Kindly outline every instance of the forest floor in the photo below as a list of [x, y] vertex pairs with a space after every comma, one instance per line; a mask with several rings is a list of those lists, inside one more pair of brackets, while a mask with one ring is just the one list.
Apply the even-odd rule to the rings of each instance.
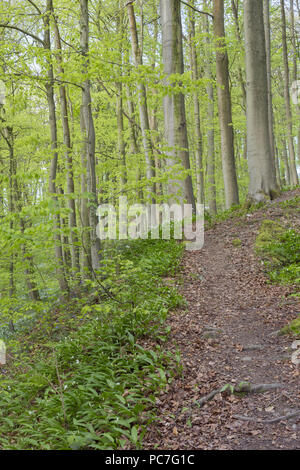
[[[176, 284], [188, 303], [188, 309], [173, 312], [168, 319], [171, 330], [168, 348], [172, 350], [179, 349], [181, 355], [183, 370], [157, 399], [157, 420], [151, 424], [143, 443], [143, 449], [210, 449], [229, 450], [268, 449], [300, 449], [300, 415], [272, 423], [265, 422], [274, 418], [288, 415], [300, 409], [300, 368], [291, 362], [293, 337], [286, 335], [278, 335], [278, 331], [300, 313], [299, 299], [291, 297], [292, 287], [270, 284], [264, 272], [264, 266], [254, 253], [254, 244], [261, 222], [266, 219], [300, 225], [299, 210], [289, 211], [279, 203], [300, 195], [300, 189], [283, 194], [280, 198], [255, 212], [236, 219], [228, 219], [205, 231], [205, 243], [202, 250], [195, 252], [186, 251], [182, 263], [182, 270]], [[196, 402], [202, 397], [227, 384], [236, 385], [246, 381], [252, 385], [261, 384], [280, 383], [282, 387], [262, 393], [246, 393], [242, 395], [219, 393], [201, 407]], [[234, 246], [233, 240], [238, 238], [241, 242], [240, 246]]]

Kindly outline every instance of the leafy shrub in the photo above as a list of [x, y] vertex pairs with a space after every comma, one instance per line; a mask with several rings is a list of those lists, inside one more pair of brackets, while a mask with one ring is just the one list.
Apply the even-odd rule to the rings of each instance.
[[[183, 246], [175, 241], [148, 240], [128, 243], [126, 250], [118, 256], [118, 273], [115, 268], [116, 260], [106, 265], [105, 289], [109, 289], [110, 295], [99, 303], [82, 305], [81, 312], [63, 317], [73, 329], [60, 341], [50, 335], [43, 341], [40, 335], [29, 337], [33, 345], [0, 377], [0, 446], [4, 449], [108, 449], [123, 448], [132, 444], [139, 448], [148, 423], [155, 418], [153, 411], [156, 393], [171, 380], [172, 370], [178, 365], [178, 357], [167, 354], [162, 347], [169, 330], [164, 324], [168, 310], [180, 304], [181, 299], [175, 289], [164, 285], [160, 276], [170, 274], [178, 264]], [[20, 347], [21, 336], [18, 342], [8, 344], [8, 350]], [[99, 285], [99, 296], [103, 294]]]
[[294, 230], [290, 229], [284, 229], [279, 223], [267, 220], [262, 223], [262, 225], [255, 246], [256, 251], [262, 259], [267, 269], [270, 279], [274, 282], [285, 284], [300, 284], [300, 234]]

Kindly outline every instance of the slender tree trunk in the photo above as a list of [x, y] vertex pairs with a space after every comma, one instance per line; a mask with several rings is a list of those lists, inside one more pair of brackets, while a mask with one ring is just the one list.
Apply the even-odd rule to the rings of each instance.
[[[118, 132], [118, 151], [120, 160], [121, 174], [121, 184], [123, 189], [127, 182], [126, 154], [126, 146], [124, 138], [124, 129], [123, 106], [123, 85], [121, 80], [116, 83], [117, 94], [116, 105], [117, 126]], [[124, 21], [124, 10], [122, 6], [120, 1], [119, 3], [120, 12], [117, 19], [117, 34], [119, 42], [119, 72], [120, 78], [122, 78], [123, 72], [123, 51]]]
[[[90, 247], [91, 241], [90, 241], [89, 218], [88, 201], [86, 196], [87, 190], [87, 145], [85, 137], [82, 142], [81, 155], [81, 200], [80, 209], [82, 232], [82, 274], [83, 278], [89, 278], [91, 273], [90, 270]], [[83, 115], [83, 111], [81, 107], [80, 117], [81, 131], [82, 136], [86, 136], [86, 132], [85, 121]]]
[[[138, 128], [136, 124], [134, 119], [135, 111], [134, 104], [132, 99], [130, 87], [127, 85], [127, 102], [129, 122], [130, 136], [130, 143], [131, 153], [136, 156], [135, 159], [139, 159], [140, 151], [138, 139]], [[139, 161], [137, 161], [136, 170], [136, 175], [137, 181], [141, 182], [142, 174], [140, 166]], [[142, 186], [138, 191], [139, 202], [141, 202], [144, 200], [144, 196]]]
[[286, 32], [286, 23], [285, 4], [284, 0], [280, 0], [281, 7], [282, 29], [282, 45], [284, 68], [284, 91], [285, 101], [286, 115], [288, 135], [288, 141], [290, 161], [291, 177], [291, 183], [293, 186], [298, 184], [299, 182], [297, 173], [296, 162], [294, 143], [293, 136], [293, 130], [292, 115], [290, 93], [290, 79], [288, 59], [287, 43]]
[[[298, 20], [298, 43], [297, 45], [296, 34], [295, 14], [294, 7], [294, 0], [290, 0], [290, 4], [291, 26], [291, 38], [293, 49], [293, 73], [292, 71], [293, 82], [297, 81], [298, 77], [297, 56], [299, 59], [299, 46], [300, 34], [299, 32], [300, 18]], [[300, 105], [298, 102], [296, 105], [296, 110], [298, 118], [298, 127], [297, 144], [298, 162], [300, 165]], [[299, 7], [297, 2], [298, 8], [298, 13], [300, 17]]]
[[265, 37], [263, 17], [263, 5], [261, 0], [245, 0], [244, 5], [244, 24], [246, 49], [246, 70], [247, 92], [247, 142], [249, 174], [250, 178], [249, 189], [249, 199], [258, 202], [266, 199], [275, 197], [278, 190], [274, 168], [274, 159], [271, 154], [269, 128], [268, 101], [268, 90]]
[[84, 122], [87, 157], [87, 189], [90, 196], [88, 205], [90, 232], [90, 248], [91, 264], [94, 272], [100, 269], [100, 254], [101, 244], [96, 231], [98, 222], [97, 213], [98, 199], [97, 201], [96, 178], [95, 140], [95, 131], [92, 111], [91, 86], [88, 76], [89, 64], [89, 23], [88, 0], [80, 0], [80, 6], [81, 10], [80, 19], [80, 37], [81, 51], [83, 63], [82, 102], [82, 110]]
[[270, 26], [270, 16], [269, 9], [270, 7], [269, 0], [263, 0], [264, 29], [265, 33], [266, 59], [267, 74], [268, 96], [268, 120], [269, 128], [270, 144], [270, 148], [272, 160], [274, 166], [273, 170], [276, 174], [278, 186], [280, 186], [280, 175], [277, 168], [275, 164], [275, 152], [274, 129], [274, 120], [272, 98], [272, 92], [271, 69], [271, 49]]
[[[235, 0], [231, 0], [231, 6], [233, 14], [235, 25], [235, 31], [236, 37], [242, 48], [243, 46], [243, 42], [240, 29], [239, 20], [239, 15], [238, 4]], [[242, 69], [239, 63], [238, 66], [238, 76], [242, 92], [243, 105], [246, 115], [246, 87]]]
[[[164, 98], [164, 113], [165, 133], [167, 144], [170, 149], [167, 161], [167, 166], [170, 167], [177, 164], [181, 164], [186, 170], [190, 171], [189, 150], [185, 106], [185, 98], [183, 92], [174, 92], [167, 94]], [[160, 0], [160, 7], [162, 30], [163, 62], [166, 79], [166, 85], [171, 86], [169, 78], [172, 74], [183, 74], [184, 70], [181, 15], [180, 2], [177, 0]], [[175, 199], [179, 196], [182, 203], [185, 200], [195, 208], [195, 201], [191, 175], [189, 174], [185, 179], [183, 183], [181, 179], [178, 173], [178, 179], [169, 180], [169, 195]], [[182, 194], [178, 195], [179, 189]]]
[[[23, 243], [22, 248], [23, 259], [25, 268], [24, 269], [26, 281], [28, 292], [28, 294], [32, 301], [36, 302], [41, 300], [37, 286], [34, 277], [33, 260], [32, 256], [29, 252], [25, 243]], [[21, 217], [20, 222], [20, 226], [22, 235], [24, 235], [25, 227], [25, 222]]]
[[[70, 130], [67, 97], [66, 88], [63, 84], [59, 86], [60, 93], [61, 115], [63, 131], [63, 139], [66, 150], [65, 154], [67, 171], [67, 186], [69, 213], [69, 219], [70, 239], [72, 262], [72, 267], [75, 273], [79, 271], [79, 256], [78, 237], [76, 231], [77, 227], [75, 197], [75, 188], [73, 170], [72, 152], [71, 135]], [[54, 21], [55, 43], [57, 52], [58, 72], [59, 76], [63, 77], [64, 73], [61, 42], [59, 29], [56, 20]]]
[[[159, 122], [157, 116], [159, 106], [158, 104], [158, 100], [156, 97], [155, 103], [149, 116], [149, 121], [153, 146], [155, 165], [155, 175], [157, 179], [160, 176], [162, 167], [161, 162], [159, 151], [158, 151], [160, 139]], [[156, 60], [158, 43], [159, 27], [158, 18], [154, 23], [153, 43], [154, 45], [152, 53], [153, 53], [153, 57], [151, 66], [154, 72], [156, 67]], [[156, 189], [155, 194], [156, 192], [157, 197], [162, 196], [163, 192], [162, 183], [158, 181], [155, 183]], [[158, 97], [158, 92], [157, 88], [154, 88], [150, 91], [153, 96]], [[154, 18], [158, 14], [157, 9], [157, 5], [158, 4], [154, 3], [153, 14]]]
[[214, 32], [217, 43], [216, 62], [217, 81], [218, 87], [218, 98], [219, 118], [221, 134], [221, 146], [223, 173], [226, 208], [230, 208], [231, 206], [239, 203], [239, 197], [235, 163], [234, 146], [234, 136], [232, 118], [231, 99], [229, 85], [229, 77], [228, 56], [226, 48], [224, 20], [224, 0], [213, 0]]
[[[139, 107], [140, 120], [143, 144], [146, 162], [146, 177], [150, 182], [155, 176], [155, 162], [152, 143], [151, 140], [149, 119], [147, 103], [147, 98], [146, 87], [140, 80], [137, 85], [138, 89]], [[127, 5], [129, 23], [131, 36], [132, 52], [134, 63], [137, 69], [143, 65], [142, 54], [139, 46], [136, 22], [133, 4], [130, 1]], [[156, 187], [154, 182], [151, 182], [148, 188], [150, 198], [148, 202], [152, 202], [155, 203], [155, 195]]]
[[[48, 69], [48, 80], [46, 84], [46, 90], [49, 113], [49, 122], [51, 138], [52, 157], [49, 180], [49, 191], [57, 208], [59, 206], [56, 188], [56, 181], [58, 158], [57, 124], [56, 115], [56, 110], [54, 96], [54, 81], [53, 66], [51, 62], [51, 58], [49, 58]], [[55, 255], [57, 263], [58, 281], [62, 293], [68, 292], [69, 289], [65, 273], [65, 270], [63, 262], [63, 253], [60, 236], [60, 218], [59, 214], [55, 214], [54, 219], [54, 231]], [[45, 50], [51, 52], [50, 23], [50, 16], [53, 9], [52, 0], [47, 0], [47, 11], [44, 17], [44, 25], [45, 29], [44, 34], [44, 46]]]
[[289, 161], [287, 149], [287, 143], [285, 139], [282, 140], [283, 151], [282, 155], [285, 166], [285, 178], [287, 186], [290, 186], [291, 184], [291, 178]]
[[[198, 94], [193, 92], [194, 116], [195, 133], [196, 145], [195, 153], [196, 167], [197, 195], [197, 201], [200, 205], [205, 203], [204, 180], [203, 155], [203, 139], [201, 127], [200, 105], [199, 102]], [[199, 78], [198, 61], [196, 45], [195, 40], [196, 36], [195, 23], [195, 11], [189, 8], [189, 31], [190, 53], [190, 57], [193, 80], [196, 82]], [[195, 6], [194, 0], [190, 1], [190, 6]]]
[[[215, 138], [214, 121], [215, 117], [214, 106], [214, 94], [212, 66], [212, 57], [209, 20], [206, 16], [204, 22], [206, 35], [205, 39], [206, 47], [206, 55], [204, 63], [205, 75], [208, 80], [208, 83], [206, 88], [208, 100], [207, 111], [207, 120], [208, 124], [207, 135], [207, 189], [209, 212], [212, 216], [217, 214], [216, 192], [215, 169]], [[206, 9], [206, 2], [205, 4], [204, 3]]]

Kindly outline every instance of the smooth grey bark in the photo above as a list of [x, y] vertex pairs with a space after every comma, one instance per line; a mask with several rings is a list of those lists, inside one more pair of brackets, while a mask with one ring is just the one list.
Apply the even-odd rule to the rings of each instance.
[[[159, 123], [157, 115], [159, 108], [158, 101], [157, 99], [149, 114], [149, 121], [153, 146], [155, 165], [155, 175], [157, 179], [161, 175], [162, 162], [160, 158], [160, 153], [158, 149], [160, 140], [160, 136]], [[153, 55], [151, 66], [154, 72], [156, 68], [157, 45], [159, 46], [158, 42], [159, 28], [159, 24], [158, 19], [154, 22], [153, 43], [154, 45], [152, 53]], [[157, 180], [155, 184], [156, 188], [156, 193], [157, 197], [162, 196], [163, 190], [162, 183]], [[153, 17], [157, 16], [157, 6], [154, 2], [153, 9]], [[157, 96], [158, 92], [157, 88], [153, 88], [150, 92], [153, 96]]]
[[123, 87], [121, 82], [118, 82], [116, 85], [118, 96], [117, 95], [116, 110], [117, 121], [118, 137], [118, 151], [120, 160], [121, 172], [121, 185], [123, 190], [127, 182], [126, 156], [126, 146], [124, 138], [124, 131], [123, 108], [123, 99], [122, 95], [123, 91]]
[[[127, 84], [126, 88], [127, 96], [128, 119], [130, 134], [130, 150], [132, 155], [137, 156], [134, 158], [138, 159], [141, 152], [139, 145], [138, 132], [138, 128], [137, 124], [134, 119], [135, 113], [135, 108], [130, 88]], [[141, 182], [142, 176], [141, 167], [140, 169], [140, 164], [136, 164], [136, 175], [137, 181]], [[141, 186], [138, 191], [139, 202], [142, 202], [144, 199], [143, 189]]]
[[265, 36], [266, 58], [267, 77], [268, 93], [268, 121], [269, 127], [270, 145], [270, 149], [273, 163], [274, 167], [273, 171], [275, 171], [278, 185], [280, 185], [280, 175], [278, 169], [276, 165], [275, 156], [275, 151], [274, 128], [274, 122], [272, 90], [271, 69], [271, 48], [270, 25], [270, 4], [269, 0], [263, 0], [263, 8], [264, 26]]
[[285, 139], [283, 139], [282, 142], [282, 147], [283, 149], [282, 154], [285, 167], [285, 179], [287, 186], [289, 186], [291, 185], [291, 181], [290, 168], [288, 155], [287, 148], [287, 143]]
[[[204, 18], [204, 27], [206, 34], [205, 40], [206, 48], [206, 56], [204, 62], [205, 77], [209, 80], [206, 88], [208, 100], [207, 111], [207, 120], [208, 124], [207, 129], [207, 161], [206, 165], [207, 177], [207, 195], [209, 210], [210, 215], [217, 215], [216, 191], [215, 170], [215, 141], [214, 118], [215, 120], [214, 89], [213, 85], [214, 77], [212, 71], [212, 56], [210, 34], [209, 18]], [[206, 9], [206, 1], [204, 5]]]
[[122, 81], [123, 69], [123, 51], [124, 21], [124, 16], [123, 11], [124, 11], [121, 7], [121, 1], [119, 4], [120, 12], [117, 19], [117, 32], [119, 43], [119, 61], [120, 65], [119, 69], [119, 73], [121, 80], [116, 83], [117, 96], [116, 101], [116, 115], [117, 119], [118, 139], [118, 151], [120, 160], [121, 174], [121, 185], [123, 189], [127, 182], [126, 154], [126, 144], [124, 138], [124, 127], [123, 104], [123, 85]]
[[224, 13], [224, 0], [213, 0], [214, 32], [216, 43], [216, 65], [217, 87], [218, 100], [219, 118], [221, 137], [221, 149], [226, 208], [230, 208], [231, 206], [239, 203], [239, 196], [236, 171], [234, 148], [234, 137], [232, 117], [232, 113], [231, 98], [229, 84], [229, 64], [225, 38]]
[[[28, 292], [28, 294], [32, 301], [36, 302], [41, 300], [38, 288], [34, 278], [33, 260], [32, 256], [27, 247], [26, 243], [22, 243], [22, 252], [24, 264], [24, 270], [25, 276]], [[23, 218], [20, 218], [20, 225], [22, 236], [25, 231], [25, 222]]]
[[[233, 14], [235, 26], [235, 31], [236, 37], [241, 46], [242, 47], [243, 47], [243, 43], [239, 22], [239, 14], [238, 5], [238, 1], [237, 4], [235, 0], [231, 0], [231, 6]], [[238, 76], [242, 92], [243, 104], [244, 109], [246, 115], [246, 87], [242, 69], [239, 63], [238, 65]]]
[[[162, 50], [164, 73], [166, 78], [165, 85], [171, 88], [164, 97], [163, 103], [164, 113], [165, 137], [169, 149], [167, 153], [168, 157], [166, 161], [168, 167], [178, 164], [182, 165], [184, 169], [190, 171], [190, 163], [188, 139], [185, 106], [185, 98], [183, 92], [173, 92], [169, 77], [173, 74], [183, 74], [184, 70], [181, 15], [180, 0], [160, 0], [160, 11], [162, 31]], [[190, 174], [182, 181], [178, 173], [178, 178], [169, 180], [168, 190], [171, 200], [178, 199], [181, 203], [185, 200], [195, 208], [195, 201], [191, 176]]]
[[[51, 140], [52, 157], [50, 169], [49, 182], [49, 192], [52, 196], [55, 206], [58, 207], [58, 202], [56, 182], [58, 159], [57, 119], [56, 118], [56, 108], [54, 96], [54, 74], [51, 59], [49, 59], [47, 75], [47, 81], [45, 86], [46, 90], [49, 113], [49, 121]], [[63, 261], [63, 253], [60, 235], [60, 217], [57, 213], [54, 217], [54, 231], [55, 253], [57, 264], [58, 281], [62, 293], [68, 292], [69, 289], [65, 273], [65, 269]], [[51, 52], [50, 19], [51, 13], [53, 10], [53, 4], [52, 0], [47, 0], [47, 6], [46, 13], [43, 18], [44, 22], [44, 47], [46, 51]]]
[[88, 0], [80, 0], [80, 40], [82, 60], [83, 61], [82, 68], [83, 77], [82, 86], [82, 114], [84, 122], [87, 158], [86, 156], [87, 166], [87, 189], [89, 194], [88, 207], [90, 231], [90, 261], [93, 272], [99, 270], [101, 259], [100, 253], [101, 247], [100, 239], [98, 238], [96, 230], [98, 222], [97, 214], [98, 198], [97, 200], [96, 177], [95, 140], [95, 132], [94, 121], [92, 111], [91, 86], [88, 76], [89, 64], [89, 21]]
[[[299, 42], [300, 36], [297, 43], [296, 35], [296, 31], [298, 31], [298, 37], [299, 35], [299, 31], [300, 19], [298, 19], [298, 25], [296, 30], [295, 15], [294, 6], [294, 1], [290, 0], [290, 5], [291, 27], [291, 40], [293, 48], [293, 67], [292, 76], [293, 82], [296, 82], [298, 78], [298, 74], [297, 57], [299, 60]], [[296, 105], [296, 110], [298, 118], [298, 124], [297, 145], [298, 162], [300, 165], [300, 105], [298, 102]], [[298, 9], [298, 13], [300, 16], [299, 9], [299, 5], [297, 2]]]
[[[82, 254], [82, 278], [89, 278], [91, 273], [90, 272], [90, 256], [89, 252], [90, 248], [90, 239], [89, 220], [88, 201], [86, 196], [87, 190], [87, 145], [85, 137], [82, 142], [81, 151], [81, 190], [80, 213], [82, 232], [81, 239], [82, 237], [82, 245], [83, 249]], [[81, 107], [80, 118], [80, 124], [82, 137], [86, 135], [85, 121], [83, 115], [83, 111]]]
[[247, 142], [248, 164], [250, 181], [249, 184], [249, 199], [258, 202], [269, 198], [273, 199], [276, 195], [278, 191], [274, 166], [270, 146], [268, 103], [268, 90], [266, 56], [265, 37], [263, 17], [263, 3], [259, 0], [245, 0], [244, 5], [244, 20], [246, 60], [247, 106]]
[[290, 162], [291, 178], [291, 183], [293, 186], [299, 183], [297, 172], [296, 163], [296, 159], [294, 143], [293, 136], [293, 129], [292, 114], [290, 92], [290, 78], [288, 58], [287, 42], [286, 31], [286, 23], [285, 4], [284, 0], [280, 0], [281, 9], [282, 31], [282, 48], [284, 67], [284, 89], [285, 105], [287, 125], [288, 136], [288, 141]]
[[[155, 162], [150, 132], [149, 116], [147, 102], [147, 94], [145, 84], [139, 80], [137, 85], [138, 91], [139, 113], [143, 145], [146, 163], [146, 177], [151, 183], [148, 187], [148, 191], [150, 195], [150, 199], [148, 202], [155, 203], [155, 194], [156, 188], [155, 184], [152, 180], [155, 176]], [[129, 24], [131, 37], [132, 53], [133, 58], [136, 69], [143, 65], [142, 52], [139, 45], [135, 15], [134, 8], [132, 2], [128, 2], [127, 5]]]
[[[61, 111], [61, 117], [63, 132], [63, 141], [66, 149], [65, 154], [67, 173], [67, 191], [68, 195], [69, 219], [70, 241], [71, 251], [72, 267], [74, 272], [79, 272], [79, 254], [78, 237], [76, 232], [77, 226], [76, 208], [75, 199], [75, 189], [73, 169], [72, 148], [67, 97], [67, 93], [65, 85], [61, 84], [59, 87]], [[63, 77], [64, 73], [62, 52], [61, 39], [57, 22], [53, 14], [54, 22], [54, 32], [57, 62], [57, 68], [59, 77]]]
[[[204, 179], [203, 156], [203, 139], [201, 127], [200, 105], [197, 92], [193, 92], [194, 115], [195, 137], [196, 143], [195, 154], [196, 172], [197, 194], [197, 201], [200, 205], [205, 203]], [[196, 82], [199, 78], [198, 58], [195, 40], [196, 38], [195, 15], [195, 11], [189, 8], [189, 36], [190, 58], [192, 74], [192, 79]], [[194, 0], [190, 0], [190, 5], [194, 7]]]
[[[4, 125], [1, 131], [1, 135], [4, 139], [7, 145], [8, 150], [9, 154], [9, 169], [8, 194], [8, 212], [12, 215], [15, 211], [15, 198], [14, 196], [16, 192], [15, 190], [16, 180], [16, 164], [14, 152], [14, 139], [13, 128], [7, 125], [5, 118], [1, 116], [0, 119]], [[14, 297], [16, 288], [15, 281], [15, 255], [12, 251], [9, 256], [9, 296]], [[9, 222], [10, 231], [14, 231], [14, 221], [12, 216]], [[2, 108], [1, 104], [0, 109], [1, 114], [6, 112]], [[13, 323], [11, 323], [12, 329], [13, 327]]]

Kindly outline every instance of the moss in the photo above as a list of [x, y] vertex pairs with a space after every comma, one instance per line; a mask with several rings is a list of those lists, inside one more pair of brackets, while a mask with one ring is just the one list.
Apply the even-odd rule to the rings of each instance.
[[240, 247], [242, 245], [242, 241], [238, 238], [234, 238], [236, 239], [233, 239], [232, 243], [234, 247]]
[[299, 337], [300, 337], [300, 315], [299, 317], [292, 321], [291, 323], [280, 330], [280, 334], [286, 334], [291, 333]]
[[263, 220], [260, 230], [259, 234], [256, 239], [255, 246], [255, 250], [258, 255], [264, 259], [269, 259], [267, 260], [274, 262], [272, 263], [278, 264], [278, 260], [270, 254], [270, 246], [276, 242], [280, 242], [281, 237], [284, 235], [285, 231], [283, 227], [278, 223], [268, 219], [264, 221]]

